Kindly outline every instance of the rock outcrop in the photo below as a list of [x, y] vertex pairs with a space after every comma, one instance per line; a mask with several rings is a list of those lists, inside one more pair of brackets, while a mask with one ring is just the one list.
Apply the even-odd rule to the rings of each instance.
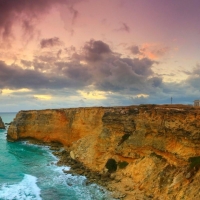
[[195, 108], [191, 106], [175, 105], [140, 105], [142, 106], [112, 107], [77, 108], [33, 111], [20, 111], [9, 127], [7, 137], [9, 141], [13, 141], [25, 139], [35, 139], [45, 142], [57, 142], [62, 144], [71, 151], [70, 156], [91, 170], [102, 173], [110, 173], [113, 179], [110, 184], [109, 189], [121, 192], [126, 194], [125, 199], [191, 199], [196, 200], [200, 199], [200, 108]]
[[0, 129], [5, 129], [5, 128], [4, 121], [3, 123], [1, 116], [0, 119]]

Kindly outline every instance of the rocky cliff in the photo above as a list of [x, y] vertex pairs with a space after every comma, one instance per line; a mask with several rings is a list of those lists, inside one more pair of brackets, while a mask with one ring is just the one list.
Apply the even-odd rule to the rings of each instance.
[[5, 128], [4, 121], [3, 123], [1, 116], [0, 119], [0, 129], [5, 129]]
[[81, 162], [88, 168], [93, 171], [97, 171], [101, 173], [111, 173], [114, 180], [110, 182], [110, 188], [108, 189], [119, 191], [126, 194], [125, 199], [179, 199], [200, 200], [200, 108], [195, 108], [191, 106], [175, 105], [165, 105], [160, 106], [156, 105], [142, 105], [140, 106], [116, 107], [102, 108], [104, 107], [62, 109], [34, 111], [20, 111], [9, 127], [7, 136], [8, 140], [12, 141], [31, 138], [46, 142], [58, 142], [62, 144], [71, 151], [70, 154], [72, 158]]

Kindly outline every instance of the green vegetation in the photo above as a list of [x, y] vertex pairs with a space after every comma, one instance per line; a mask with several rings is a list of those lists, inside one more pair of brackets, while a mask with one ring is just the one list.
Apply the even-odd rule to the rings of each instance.
[[122, 136], [122, 140], [120, 141], [124, 141], [123, 142], [129, 138], [130, 134], [128, 133], [127, 133]]
[[122, 143], [130, 137], [130, 134], [129, 133], [125, 133], [122, 137], [120, 142], [119, 142], [118, 146], [122, 144]]
[[118, 167], [121, 169], [125, 168], [129, 163], [125, 161], [121, 161], [123, 162], [119, 161], [118, 163]]
[[190, 167], [191, 169], [197, 167], [195, 168], [199, 168], [200, 166], [200, 156], [196, 156], [198, 157], [191, 157], [187, 160], [190, 162]]
[[113, 159], [108, 159], [108, 160], [105, 166], [108, 170], [109, 173], [115, 172], [117, 169], [117, 162]]
[[140, 104], [139, 107], [148, 107], [150, 105], [148, 104]]
[[139, 107], [154, 107], [158, 105], [155, 104], [140, 104]]

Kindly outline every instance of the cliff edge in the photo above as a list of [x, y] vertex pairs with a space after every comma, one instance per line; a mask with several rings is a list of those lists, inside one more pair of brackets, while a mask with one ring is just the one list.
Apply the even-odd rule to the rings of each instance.
[[113, 179], [110, 183], [110, 190], [119, 191], [126, 194], [125, 199], [187, 199], [200, 200], [200, 108], [196, 108], [191, 106], [175, 105], [142, 105], [140, 106], [114, 107], [75, 108], [32, 111], [20, 111], [9, 127], [7, 137], [9, 141], [13, 141], [25, 139], [35, 139], [45, 142], [58, 142], [62, 144], [71, 151], [70, 154], [72, 158], [82, 163], [88, 168], [93, 171], [104, 173], [108, 172], [112, 174]]

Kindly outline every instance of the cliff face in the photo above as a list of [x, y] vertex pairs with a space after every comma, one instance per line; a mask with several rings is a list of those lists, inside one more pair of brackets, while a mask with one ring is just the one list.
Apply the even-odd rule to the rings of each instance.
[[71, 156], [92, 170], [102, 172], [109, 171], [113, 173], [114, 179], [111, 184], [111, 189], [120, 191], [127, 194], [126, 199], [194, 199], [200, 199], [200, 129], [200, 109], [187, 106], [159, 106], [145, 105], [143, 106], [117, 107], [107, 108], [100, 107], [90, 108], [80, 108], [49, 110], [33, 111], [20, 111], [8, 129], [8, 140], [16, 140], [32, 138], [46, 142], [59, 142], [71, 149]]
[[32, 138], [46, 142], [57, 142], [61, 143], [65, 146], [70, 146], [76, 141], [84, 137], [89, 134], [95, 134], [101, 130], [102, 123], [101, 121], [103, 113], [103, 109], [99, 108], [85, 108], [81, 109], [64, 109], [52, 110], [30, 111], [22, 111], [18, 113], [14, 121], [10, 126], [8, 132], [8, 140], [16, 140], [21, 139]]

